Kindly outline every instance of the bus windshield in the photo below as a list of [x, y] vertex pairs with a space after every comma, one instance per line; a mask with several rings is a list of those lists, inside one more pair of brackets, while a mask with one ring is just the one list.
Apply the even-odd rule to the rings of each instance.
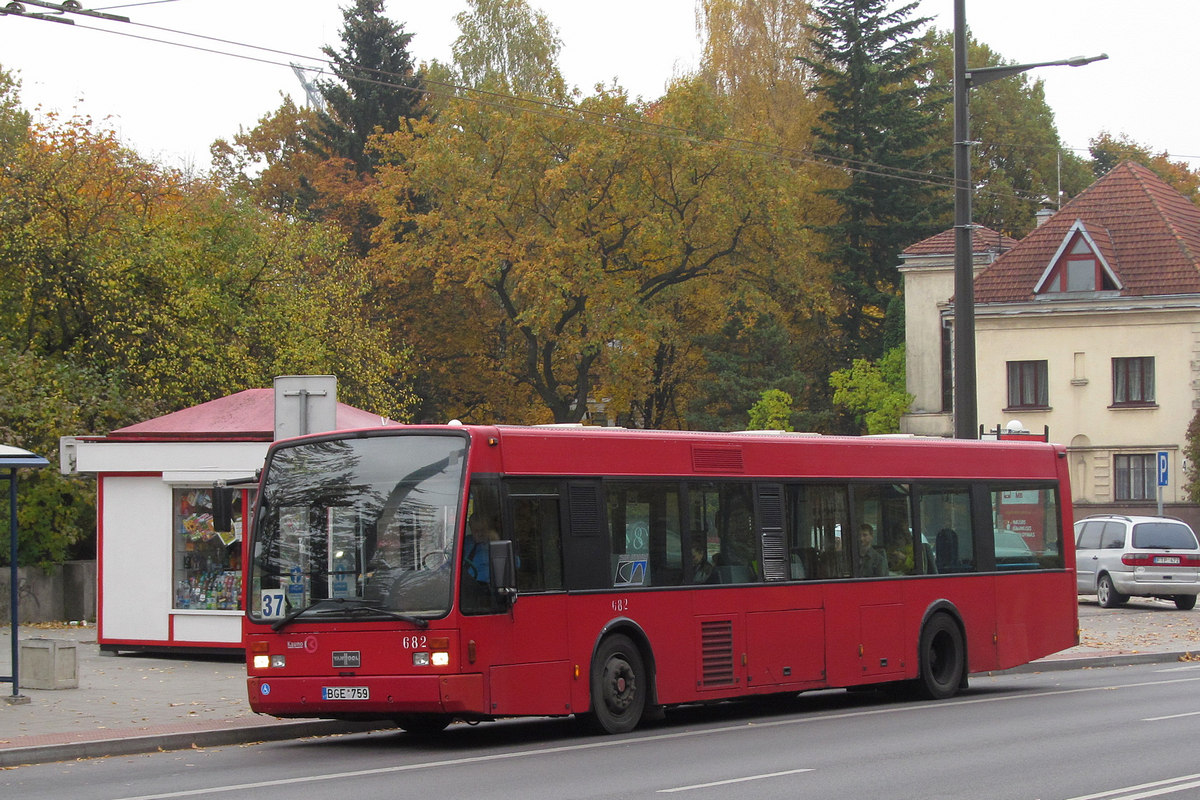
[[398, 618], [420, 624], [448, 613], [451, 600], [453, 553], [468, 441], [461, 435], [408, 434], [368, 437], [325, 438], [277, 448], [266, 465], [251, 547], [249, 617], [281, 627], [295, 620]]

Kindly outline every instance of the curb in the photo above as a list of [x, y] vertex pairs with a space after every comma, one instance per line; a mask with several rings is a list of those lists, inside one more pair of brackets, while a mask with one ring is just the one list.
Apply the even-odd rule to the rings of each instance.
[[1031, 673], [1112, 667], [1159, 663], [1188, 662], [1200, 659], [1200, 654], [1187, 651], [1180, 652], [1164, 652], [1130, 653], [1101, 656], [1088, 656], [1051, 659], [1036, 661], [1006, 670], [984, 673], [992, 675]]
[[161, 734], [146, 734], [94, 740], [0, 748], [0, 768], [100, 757], [130, 755], [203, 747], [213, 747], [338, 735], [394, 728], [393, 723], [365, 722], [351, 722], [332, 720], [303, 720]]

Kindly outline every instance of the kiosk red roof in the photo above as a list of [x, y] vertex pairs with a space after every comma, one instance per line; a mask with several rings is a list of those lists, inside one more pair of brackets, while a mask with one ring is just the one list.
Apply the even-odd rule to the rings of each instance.
[[[272, 441], [274, 437], [274, 390], [270, 388], [246, 390], [152, 419], [112, 431], [107, 440], [151, 441]], [[370, 427], [392, 423], [388, 419], [342, 403], [337, 403], [336, 422], [339, 429]]]

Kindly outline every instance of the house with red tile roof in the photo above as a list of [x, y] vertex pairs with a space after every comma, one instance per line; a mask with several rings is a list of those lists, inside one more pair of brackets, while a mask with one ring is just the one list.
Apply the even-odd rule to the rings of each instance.
[[[998, 253], [981, 269], [977, 233], [975, 295], [978, 418], [989, 427], [1017, 419], [1026, 430], [1040, 432], [1048, 425], [1051, 439], [1068, 445], [1075, 503], [1082, 513], [1098, 510], [1152, 511], [1158, 506], [1158, 453], [1166, 453], [1169, 481], [1163, 492], [1164, 505], [1183, 510], [1183, 447], [1187, 428], [1200, 404], [1200, 209], [1144, 166], [1125, 161], [1053, 214], [1022, 240], [997, 245]], [[953, 329], [953, 231], [909, 247], [902, 255], [908, 329], [923, 332], [907, 340], [909, 391], [917, 397], [902, 424], [910, 432], [950, 435], [953, 429], [948, 391], [951, 336], [934, 341], [929, 329]], [[936, 373], [930, 366], [936, 361], [947, 366]], [[949, 266], [948, 278], [937, 271]]]

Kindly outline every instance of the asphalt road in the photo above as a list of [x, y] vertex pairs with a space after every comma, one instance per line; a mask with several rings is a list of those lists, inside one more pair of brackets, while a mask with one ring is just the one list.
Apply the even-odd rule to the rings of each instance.
[[573, 798], [854, 798], [988, 800], [1128, 800], [1151, 797], [1191, 798], [1200, 794], [1200, 766], [1195, 757], [1195, 735], [1200, 719], [1200, 664], [1178, 663], [975, 677], [968, 692], [943, 703], [903, 700], [877, 693], [819, 692], [792, 698], [675, 710], [662, 722], [620, 737], [580, 736], [569, 720], [522, 720], [453, 728], [433, 741], [391, 731], [326, 738], [28, 766], [0, 773], [5, 798], [96, 800], [191, 797], [350, 798], [516, 798], [534, 800]]

